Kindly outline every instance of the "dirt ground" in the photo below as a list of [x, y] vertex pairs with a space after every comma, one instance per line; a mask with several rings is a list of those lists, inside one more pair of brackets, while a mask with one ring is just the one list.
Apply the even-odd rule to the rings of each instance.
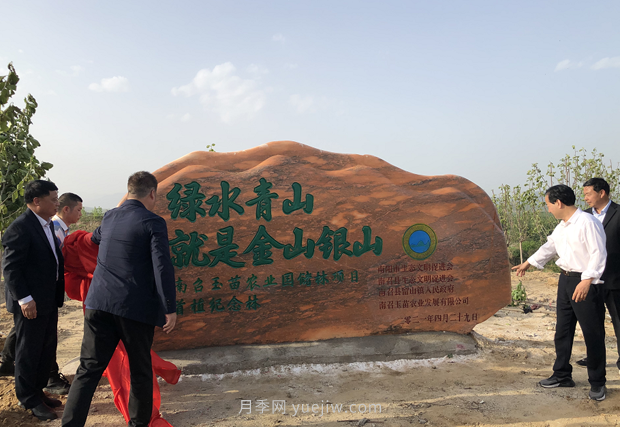
[[[602, 402], [589, 401], [586, 369], [575, 366], [574, 377], [577, 387], [546, 390], [536, 385], [538, 381], [549, 376], [554, 358], [553, 337], [555, 321], [555, 298], [557, 274], [531, 271], [524, 280], [530, 304], [541, 304], [533, 313], [525, 314], [520, 309], [507, 307], [474, 329], [481, 350], [475, 355], [411, 361], [330, 365], [296, 365], [223, 375], [184, 375], [177, 385], [162, 384], [162, 414], [174, 427], [195, 426], [241, 427], [260, 426], [333, 426], [360, 425], [385, 427], [418, 425], [441, 426], [603, 426], [620, 424], [620, 375], [615, 367], [616, 347], [611, 322], [606, 323], [608, 356], [607, 399]], [[60, 315], [58, 359], [60, 366], [79, 355], [82, 326], [82, 314], [80, 303], [69, 302]], [[0, 426], [39, 426], [44, 424], [17, 407], [12, 378], [0, 377]], [[95, 396], [87, 426], [125, 426], [124, 420], [114, 406], [109, 385], [101, 384]], [[586, 354], [582, 336], [578, 330], [573, 353], [573, 361]], [[0, 332], [7, 334], [12, 321], [3, 307], [0, 314]], [[52, 421], [47, 426], [60, 426], [60, 421]], [[273, 401], [281, 401], [276, 409]]]

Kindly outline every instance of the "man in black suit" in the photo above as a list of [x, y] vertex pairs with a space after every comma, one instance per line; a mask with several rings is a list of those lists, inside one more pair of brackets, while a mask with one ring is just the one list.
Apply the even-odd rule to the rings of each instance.
[[[59, 202], [58, 213], [52, 219], [54, 226], [55, 235], [58, 239], [59, 246], [62, 250], [64, 240], [69, 232], [69, 226], [78, 222], [81, 216], [82, 206], [82, 199], [74, 193], [64, 193], [58, 198]], [[14, 376], [15, 346], [16, 348], [15, 327], [13, 325], [6, 339], [1, 353], [2, 357], [2, 362], [0, 365], [0, 376]], [[47, 384], [43, 391], [51, 394], [64, 395], [68, 394], [70, 383], [60, 371], [55, 358], [54, 360]]]
[[15, 384], [16, 394], [21, 406], [32, 411], [35, 416], [41, 420], [50, 420], [58, 417], [52, 408], [60, 405], [60, 401], [47, 397], [42, 390], [47, 383], [50, 370], [55, 358], [57, 339], [58, 308], [64, 304], [64, 274], [62, 253], [54, 236], [53, 224], [51, 220], [59, 205], [57, 186], [50, 181], [36, 180], [27, 184], [24, 190], [24, 197], [28, 209], [9, 226], [3, 236], [2, 241], [4, 249], [3, 264], [7, 310], [13, 313], [16, 331]]
[[92, 241], [100, 246], [96, 267], [86, 300], [84, 331], [79, 367], [71, 387], [62, 420], [62, 427], [84, 426], [96, 387], [120, 340], [124, 345], [128, 356], [131, 379], [131, 388], [128, 406], [130, 420], [128, 426], [148, 426], [152, 414], [153, 382], [150, 351], [153, 340], [155, 326], [161, 326], [166, 333], [172, 332], [176, 322], [176, 293], [173, 266], [170, 257], [167, 227], [164, 219], [152, 212], [156, 204], [157, 179], [149, 172], [137, 172], [128, 179], [128, 199], [121, 206], [106, 213], [99, 228], [93, 232]]
[[[590, 208], [584, 211], [593, 215], [602, 222], [606, 236], [606, 242], [607, 258], [605, 270], [601, 278], [604, 282], [604, 290], [605, 303], [611, 318], [617, 340], [617, 349], [620, 356], [620, 317], [618, 311], [620, 307], [620, 218], [619, 205], [610, 200], [610, 186], [603, 178], [591, 178], [583, 184], [584, 194], [584, 199]], [[587, 358], [576, 361], [577, 365], [587, 366]], [[620, 357], [615, 363], [620, 370]]]

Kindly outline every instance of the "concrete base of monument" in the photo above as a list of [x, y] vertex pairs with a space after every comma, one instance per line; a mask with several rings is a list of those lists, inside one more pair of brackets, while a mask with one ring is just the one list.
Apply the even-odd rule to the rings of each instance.
[[162, 358], [173, 363], [182, 370], [184, 374], [222, 374], [242, 370], [258, 369], [281, 365], [302, 364], [320, 364], [391, 361], [402, 359], [425, 359], [456, 355], [467, 355], [477, 352], [477, 343], [471, 335], [463, 335], [447, 332], [422, 332], [400, 335], [387, 335], [333, 339], [321, 341], [262, 345], [244, 345], [217, 347], [208, 347], [195, 349], [157, 352]]

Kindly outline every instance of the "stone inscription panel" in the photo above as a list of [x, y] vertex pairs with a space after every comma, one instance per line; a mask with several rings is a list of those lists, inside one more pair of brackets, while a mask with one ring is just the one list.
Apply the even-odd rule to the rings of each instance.
[[178, 328], [171, 334], [156, 333], [155, 347], [160, 350], [220, 345], [277, 343], [416, 331], [442, 330], [466, 333], [510, 301], [510, 280], [504, 239], [497, 222], [495, 210], [487, 195], [471, 182], [456, 176], [425, 177], [405, 172], [374, 157], [330, 153], [285, 140], [234, 153], [193, 152], [155, 172], [159, 182], [156, 212], [167, 220], [172, 262], [176, 270]]

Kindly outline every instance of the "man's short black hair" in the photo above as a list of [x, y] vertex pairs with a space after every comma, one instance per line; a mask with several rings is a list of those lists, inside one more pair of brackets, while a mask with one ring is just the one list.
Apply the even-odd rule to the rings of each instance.
[[26, 204], [29, 204], [33, 202], [34, 198], [40, 197], [44, 197], [50, 194], [50, 192], [59, 190], [53, 182], [44, 180], [33, 180], [26, 184], [24, 191], [24, 199]]
[[549, 202], [554, 203], [559, 199], [565, 206], [574, 206], [576, 199], [575, 194], [571, 187], [563, 184], [559, 184], [551, 187], [546, 190], [545, 195], [549, 197]]
[[607, 181], [601, 178], [599, 178], [595, 177], [588, 180], [583, 184], [583, 187], [593, 187], [593, 190], [598, 193], [603, 189], [608, 197], [610, 193], [610, 187]]
[[137, 198], [140, 199], [148, 195], [151, 190], [156, 190], [158, 184], [157, 180], [154, 175], [148, 172], [144, 171], [140, 171], [133, 174], [129, 177], [127, 187], [128, 185], [128, 193]]
[[65, 206], [69, 206], [70, 210], [74, 209], [78, 202], [83, 202], [82, 198], [77, 195], [73, 193], [63, 193], [59, 198], [59, 206], [58, 210], [61, 211]]

